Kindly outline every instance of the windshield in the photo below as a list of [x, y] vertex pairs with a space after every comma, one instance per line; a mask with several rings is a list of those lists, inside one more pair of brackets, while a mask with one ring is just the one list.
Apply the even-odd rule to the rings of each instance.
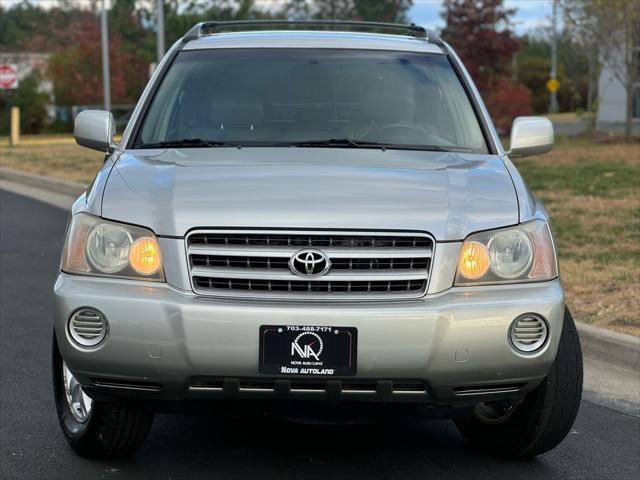
[[445, 55], [391, 51], [308, 49], [211, 49], [180, 52], [162, 82], [143, 121], [133, 148], [149, 148], [161, 146], [199, 147], [208, 146], [324, 146], [406, 148], [487, 153], [487, 147], [471, 103], [457, 75]]

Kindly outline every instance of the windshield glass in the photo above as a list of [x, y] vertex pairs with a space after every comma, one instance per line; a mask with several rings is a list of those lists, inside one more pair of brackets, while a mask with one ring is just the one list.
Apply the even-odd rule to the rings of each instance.
[[192, 147], [238, 145], [247, 146], [343, 146], [353, 148], [381, 145], [387, 148], [416, 148], [487, 153], [487, 147], [470, 101], [452, 66], [445, 55], [390, 51], [309, 49], [211, 49], [180, 52], [162, 82], [144, 119], [134, 147], [173, 146]]

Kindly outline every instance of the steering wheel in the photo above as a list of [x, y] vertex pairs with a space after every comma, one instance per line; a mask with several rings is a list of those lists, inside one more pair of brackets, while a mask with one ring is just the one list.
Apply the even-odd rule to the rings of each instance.
[[371, 130], [364, 135], [364, 139], [373, 140], [373, 136], [379, 135], [382, 133], [391, 131], [396, 130], [405, 130], [417, 133], [421, 136], [429, 135], [429, 132], [422, 128], [416, 125], [405, 123], [393, 123], [378, 127]]

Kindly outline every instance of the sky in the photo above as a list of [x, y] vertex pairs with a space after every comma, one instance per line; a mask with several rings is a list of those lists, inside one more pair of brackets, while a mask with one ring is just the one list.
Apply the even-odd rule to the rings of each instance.
[[[552, 0], [505, 0], [506, 7], [517, 9], [513, 19], [513, 27], [518, 34], [522, 35], [533, 29], [550, 25], [552, 10]], [[444, 24], [441, 15], [443, 0], [414, 0], [413, 5], [408, 13], [410, 21], [428, 28], [436, 30], [442, 28]], [[58, 2], [54, 0], [31, 0], [31, 3], [38, 4], [46, 8]], [[23, 0], [0, 0], [4, 6], [12, 6]], [[272, 4], [283, 0], [258, 0], [258, 3], [262, 1], [266, 4]], [[90, 3], [90, 0], [71, 0], [77, 3]]]
[[[508, 8], [515, 8], [516, 12], [513, 18], [513, 27], [517, 33], [522, 35], [533, 29], [541, 27], [549, 27], [551, 22], [552, 10], [552, 0], [506, 0], [504, 5]], [[440, 15], [442, 8], [443, 0], [414, 0], [412, 8], [408, 11], [408, 16], [411, 21], [415, 23], [434, 30], [442, 28], [444, 24], [443, 20]]]

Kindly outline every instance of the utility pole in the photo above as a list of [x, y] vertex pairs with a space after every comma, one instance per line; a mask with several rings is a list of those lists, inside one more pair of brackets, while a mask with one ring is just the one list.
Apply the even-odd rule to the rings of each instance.
[[104, 108], [107, 111], [111, 111], [111, 101], [110, 78], [109, 53], [108, 34], [108, 25], [106, 4], [106, 0], [102, 0], [101, 23], [101, 34], [102, 56], [103, 84]]
[[157, 64], [159, 64], [163, 57], [165, 52], [165, 41], [164, 18], [164, 0], [156, 0], [157, 22]]
[[[550, 81], [556, 84], [557, 80], [557, 0], [553, 0], [552, 28], [551, 43], [551, 62]], [[550, 94], [549, 113], [558, 113], [557, 88], [550, 88]]]

